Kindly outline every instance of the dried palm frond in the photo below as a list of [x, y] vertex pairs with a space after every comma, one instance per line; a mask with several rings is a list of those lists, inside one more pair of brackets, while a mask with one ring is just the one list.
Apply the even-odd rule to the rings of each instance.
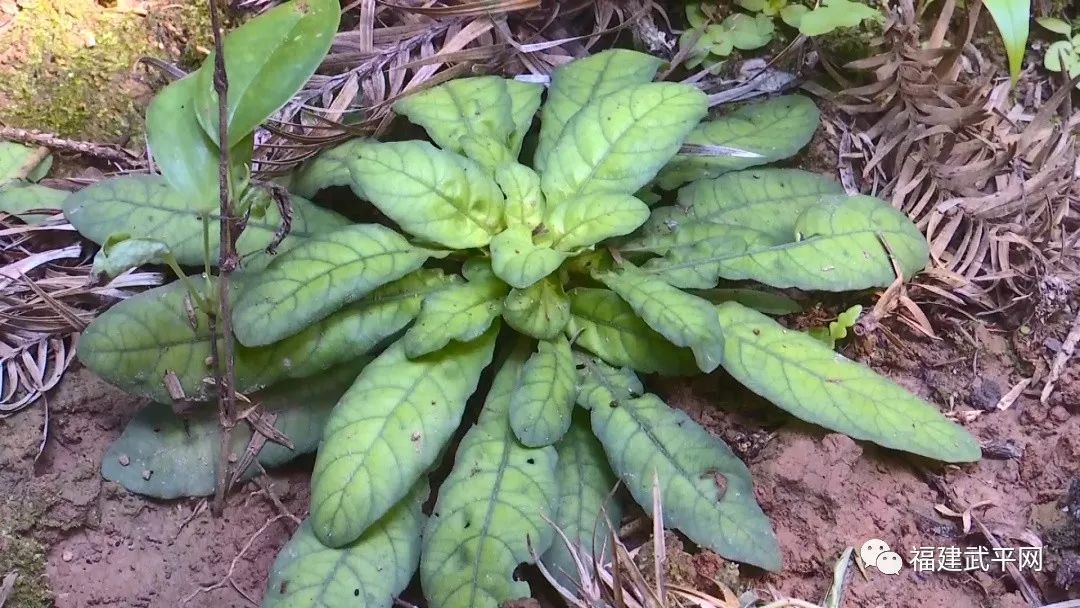
[[55, 386], [73, 359], [78, 335], [97, 313], [113, 302], [128, 297], [134, 290], [162, 283], [163, 276], [152, 272], [128, 272], [105, 284], [97, 284], [91, 281], [87, 252], [73, 227], [54, 211], [55, 215], [39, 224], [27, 225], [0, 212], [0, 419], [32, 404], [43, 394]]
[[996, 66], [985, 60], [971, 41], [981, 4], [972, 2], [952, 43], [945, 42], [957, 3], [947, 0], [929, 37], [925, 42], [912, 0], [903, 0], [884, 27], [884, 52], [846, 66], [872, 74], [871, 83], [846, 89], [837, 96], [838, 106], [852, 120], [826, 122], [826, 128], [839, 153], [845, 185], [861, 179], [862, 188], [887, 199], [910, 216], [925, 233], [931, 247], [932, 269], [920, 280], [930, 297], [939, 298], [949, 291], [988, 308], [1038, 298], [1038, 287], [1045, 274], [1080, 278], [1080, 261], [1075, 247], [1080, 229], [1080, 190], [1075, 179], [1079, 170], [1076, 145], [1080, 116], [1071, 113], [1068, 82], [1053, 91], [1048, 82], [1030, 76], [1021, 80], [1022, 91], [1013, 91], [1009, 79], [995, 76]]

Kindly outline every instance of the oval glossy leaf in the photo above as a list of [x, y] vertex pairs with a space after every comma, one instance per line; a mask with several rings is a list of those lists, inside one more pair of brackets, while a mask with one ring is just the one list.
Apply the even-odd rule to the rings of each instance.
[[597, 99], [586, 106], [573, 117], [551, 149], [549, 165], [541, 172], [542, 189], [550, 204], [593, 193], [610, 192], [631, 195], [650, 182], [678, 151], [685, 138], [707, 113], [705, 94], [693, 86], [674, 83], [649, 83], [629, 87]]
[[43, 148], [33, 148], [12, 142], [0, 141], [0, 185], [16, 180], [24, 180], [36, 183], [46, 176], [52, 165], [53, 159], [51, 154], [47, 154]]
[[323, 444], [319, 451], [312, 478], [311, 516], [313, 528], [320, 541], [331, 547], [343, 547], [358, 538], [408, 492], [411, 486], [432, 466], [461, 422], [467, 400], [476, 388], [481, 372], [490, 362], [498, 329], [496, 325], [483, 336], [469, 343], [452, 343], [441, 351], [413, 360], [406, 357], [403, 343], [399, 340], [368, 365], [335, 408], [325, 427]]
[[680, 154], [661, 172], [657, 182], [662, 188], [670, 190], [690, 181], [715, 177], [724, 173], [773, 162], [792, 156], [809, 143], [820, 122], [820, 113], [812, 101], [806, 97], [791, 95], [747, 105], [717, 119], [701, 123], [685, 139], [685, 144], [696, 146], [723, 146], [755, 153], [755, 157], [733, 156], [712, 156]]
[[635, 51], [622, 49], [609, 49], [566, 64], [554, 70], [541, 115], [541, 127], [533, 164], [539, 172], [545, 170], [551, 150], [562, 136], [568, 122], [589, 102], [634, 85], [652, 81], [662, 61], [656, 57]]
[[1031, 15], [1031, 0], [984, 0], [985, 5], [998, 28], [1006, 50], [1008, 58], [1010, 76], [1015, 84], [1020, 73], [1029, 31], [1029, 22]]
[[541, 223], [545, 214], [545, 202], [540, 189], [540, 177], [533, 169], [519, 163], [510, 163], [497, 168], [494, 175], [496, 181], [505, 196], [504, 218], [507, 227], [525, 226], [531, 230]]
[[[711, 549], [727, 559], [748, 563], [772, 571], [780, 570], [781, 563], [779, 544], [768, 520], [755, 500], [750, 472], [723, 441], [713, 436], [682, 411], [673, 409], [652, 393], [628, 398], [617, 388], [588, 392], [584, 386], [581, 394], [596, 396], [602, 392], [612, 396], [610, 400], [592, 399], [589, 404], [593, 432], [603, 446], [613, 470], [623, 481], [635, 500], [647, 513], [652, 514], [654, 477], [659, 485], [665, 525], [677, 528], [697, 544]], [[587, 374], [586, 383], [604, 384], [605, 374]], [[604, 366], [599, 361], [592, 366]]]
[[463, 153], [462, 137], [475, 136], [492, 139], [505, 147], [509, 147], [511, 136], [515, 129], [511, 98], [506, 79], [495, 76], [480, 76], [468, 78], [458, 78], [403, 98], [394, 104], [394, 111], [407, 117], [410, 122], [423, 127], [431, 139], [442, 149], [450, 152]]
[[246, 276], [237, 295], [233, 315], [234, 331], [238, 340], [246, 346], [266, 345], [296, 334], [310, 324], [363, 297], [379, 286], [402, 277], [420, 267], [432, 253], [411, 245], [400, 235], [380, 225], [359, 224], [311, 238], [277, 257], [264, 271]]
[[349, 163], [352, 177], [357, 186], [375, 206], [404, 230], [414, 235], [448, 247], [460, 249], [484, 246], [500, 231], [503, 197], [495, 181], [475, 162], [455, 154], [437, 149], [427, 142], [409, 141], [405, 142], [375, 143], [359, 147], [359, 155]]
[[[226, 73], [228, 77], [227, 116], [229, 145], [233, 146], [253, 132], [261, 123], [289, 101], [315, 71], [330, 48], [338, 27], [341, 7], [338, 0], [291, 0], [250, 20], [226, 35], [223, 41]], [[214, 88], [214, 71], [215, 55], [211, 53], [196, 74], [195, 108], [198, 121], [213, 142], [218, 143], [219, 110], [217, 93]]]
[[[82, 235], [100, 245], [113, 234], [126, 233], [131, 237], [157, 239], [166, 243], [181, 265], [202, 266], [204, 262], [203, 235], [203, 215], [209, 215], [211, 264], [217, 266], [219, 235], [217, 227], [219, 220], [217, 199], [202, 201], [191, 199], [170, 188], [161, 176], [143, 175], [130, 175], [101, 181], [71, 195], [63, 203], [64, 215]], [[338, 214], [322, 209], [299, 197], [290, 197], [293, 215], [290, 234], [282, 243], [278, 251], [283, 251], [297, 242], [314, 235], [348, 225], [348, 220]], [[280, 223], [280, 215], [275, 205], [271, 204], [262, 217], [250, 217], [237, 245], [238, 253], [245, 257], [264, 250], [273, 240]]]
[[[140, 411], [128, 424], [120, 438], [110, 446], [102, 461], [102, 474], [105, 479], [120, 484], [130, 491], [155, 498], [166, 499], [211, 495], [214, 491], [217, 467], [220, 460], [220, 431], [218, 414], [214, 408], [201, 408], [188, 417], [179, 418], [168, 405], [152, 403]], [[294, 450], [267, 440], [257, 455], [258, 462], [266, 468], [275, 467], [316, 449], [321, 439], [323, 426], [334, 405], [368, 360], [360, 358], [321, 375], [301, 382], [285, 383], [264, 392], [251, 394], [251, 400], [262, 405], [262, 412], [275, 416], [273, 426], [287, 436], [293, 444]], [[240, 456], [246, 450], [251, 437], [250, 425], [240, 422], [231, 435], [231, 452]], [[262, 471], [253, 463], [240, 477], [246, 481]]]
[[416, 358], [441, 349], [452, 341], [469, 342], [484, 334], [501, 313], [502, 299], [508, 291], [508, 287], [496, 278], [477, 278], [466, 283], [456, 284], [426, 298], [416, 321], [405, 334], [402, 340], [408, 358]]
[[510, 326], [519, 332], [534, 338], [543, 340], [552, 339], [559, 335], [570, 320], [570, 305], [561, 283], [556, 277], [550, 276], [524, 289], [513, 289], [503, 301], [503, 317]]
[[[612, 471], [602, 446], [593, 435], [588, 414], [584, 409], [577, 409], [573, 416], [573, 422], [566, 434], [556, 446], [558, 461], [556, 472], [559, 490], [558, 507], [554, 524], [571, 543], [578, 556], [589, 569], [596, 560], [610, 564], [612, 552], [610, 534], [612, 529], [617, 530], [622, 518], [622, 508], [615, 496], [617, 478]], [[570, 590], [578, 589], [581, 581], [577, 566], [564, 539], [557, 534], [550, 547], [541, 557], [541, 561], [563, 587]]]
[[723, 366], [733, 376], [752, 390], [797, 417], [856, 438], [948, 462], [970, 462], [979, 460], [981, 452], [978, 442], [961, 427], [943, 417], [936, 407], [920, 399], [885, 377], [836, 353], [816, 339], [799, 331], [787, 329], [762, 314], [732, 302], [719, 305], [718, 312], [724, 335]]
[[658, 373], [666, 375], [690, 375], [698, 372], [693, 355], [688, 349], [678, 348], [644, 322], [625, 301], [613, 292], [605, 289], [577, 288], [570, 292], [570, 321], [566, 326], [566, 334], [576, 345], [586, 349], [610, 364], [619, 367], [629, 367], [642, 373]]
[[59, 210], [70, 193], [66, 191], [53, 189], [35, 184], [13, 184], [6, 187], [0, 188], [0, 212], [16, 216], [28, 224], [38, 224], [49, 218], [51, 214], [39, 213], [29, 213], [30, 211], [50, 209]]
[[795, 169], [757, 169], [729, 173], [710, 180], [699, 180], [679, 189], [678, 204], [687, 209], [688, 219], [747, 227], [764, 233], [780, 242], [789, 241], [794, 233], [796, 220], [803, 211], [829, 197], [844, 194], [843, 187], [834, 180], [812, 173]]
[[560, 251], [573, 251], [590, 246], [612, 237], [628, 234], [643, 224], [650, 215], [649, 207], [643, 202], [633, 196], [614, 193], [599, 193], [562, 201], [549, 210], [545, 223], [550, 232], [551, 247]]
[[534, 244], [532, 230], [523, 224], [508, 228], [493, 238], [490, 244], [493, 272], [501, 279], [513, 287], [523, 290], [556, 271], [571, 254]]
[[309, 520], [305, 520], [278, 555], [270, 571], [262, 608], [336, 608], [346, 606], [362, 606], [366, 608], [391, 608], [395, 599], [407, 586], [418, 566], [420, 553], [420, 534], [426, 519], [421, 510], [429, 492], [427, 480], [418, 483], [408, 495], [353, 543], [341, 548], [329, 548], [322, 544], [314, 533]]
[[666, 234], [650, 236], [631, 243], [624, 248], [623, 252], [646, 251], [662, 254], [662, 258], [649, 260], [642, 267], [647, 271], [653, 271], [665, 281], [677, 287], [705, 289], [715, 287], [724, 266], [716, 258], [737, 255], [778, 245], [782, 242], [756, 230], [734, 225], [692, 221], [679, 224]]
[[730, 280], [750, 279], [778, 288], [795, 287], [808, 290], [846, 291], [874, 287], [887, 287], [896, 279], [893, 259], [907, 280], [923, 268], [929, 260], [928, 244], [922, 234], [906, 215], [883, 201], [869, 196], [830, 198], [805, 210], [796, 221], [796, 242], [770, 246], [728, 250], [709, 255], [699, 248], [678, 259], [664, 258], [650, 261], [648, 271], [659, 273], [666, 277], [709, 272]]
[[310, 198], [323, 189], [334, 186], [350, 186], [358, 197], [366, 198], [352, 179], [349, 167], [350, 161], [359, 156], [359, 150], [371, 142], [366, 139], [355, 139], [325, 150], [301, 167], [295, 175], [289, 189], [297, 195]]
[[719, 366], [719, 343], [722, 339], [720, 329], [712, 305], [707, 301], [684, 292], [658, 278], [629, 265], [625, 265], [619, 271], [604, 273], [595, 277], [625, 301], [646, 324], [676, 346], [688, 347], [692, 350], [699, 369], [707, 373]]
[[576, 395], [577, 376], [573, 355], [568, 340], [560, 336], [553, 340], [541, 340], [538, 344], [538, 350], [530, 356], [521, 373], [511, 399], [509, 416], [511, 428], [519, 441], [527, 447], [544, 447], [559, 441], [569, 428]]
[[499, 608], [505, 601], [531, 596], [529, 584], [515, 580], [514, 573], [519, 564], [533, 562], [531, 548], [540, 554], [550, 546], [554, 534], [549, 522], [554, 515], [557, 490], [555, 476], [556, 454], [553, 447], [527, 448], [518, 443], [510, 429], [508, 419], [511, 396], [522, 368], [525, 352], [519, 350], [510, 357], [497, 374], [477, 424], [466, 433], [458, 448], [452, 471], [439, 490], [439, 496], [424, 531], [420, 571], [422, 588], [431, 608]]

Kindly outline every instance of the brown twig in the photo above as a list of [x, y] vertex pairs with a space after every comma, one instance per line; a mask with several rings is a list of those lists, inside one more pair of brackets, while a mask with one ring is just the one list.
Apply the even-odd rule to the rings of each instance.
[[120, 165], [126, 168], [136, 168], [145, 166], [145, 161], [139, 156], [118, 146], [66, 139], [55, 135], [38, 131], [4, 126], [0, 126], [0, 140], [4, 140], [45, 147], [45, 148], [97, 158]]
[[271, 527], [275, 523], [288, 517], [285, 515], [280, 514], [269, 519], [248, 539], [244, 545], [232, 560], [226, 575], [217, 582], [212, 585], [201, 587], [183, 599], [180, 604], [185, 605], [201, 593], [208, 593], [223, 588], [228, 585], [232, 585], [235, 590], [248, 601], [257, 606], [257, 604], [233, 583], [232, 578], [234, 572], [239, 562], [251, 548], [255, 541]]

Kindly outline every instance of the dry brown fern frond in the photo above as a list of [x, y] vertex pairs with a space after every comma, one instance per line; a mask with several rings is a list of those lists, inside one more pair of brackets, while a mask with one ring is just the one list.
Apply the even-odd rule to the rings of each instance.
[[903, 0], [884, 28], [885, 52], [846, 66], [870, 74], [871, 83], [842, 91], [837, 98], [839, 108], [852, 119], [825, 124], [841, 156], [841, 172], [847, 184], [859, 180], [861, 186], [904, 210], [925, 232], [931, 247], [932, 267], [922, 280], [934, 294], [947, 289], [987, 308], [1007, 306], [1022, 300], [1038, 301], [1039, 284], [1045, 275], [1080, 278], [1080, 263], [1075, 246], [1080, 223], [1080, 191], [1076, 186], [1078, 116], [1071, 113], [1068, 82], [1053, 91], [1048, 82], [1028, 72], [1014, 91], [1008, 79], [995, 76], [996, 67], [985, 60], [971, 42], [981, 3], [971, 3], [953, 40], [946, 42], [956, 2], [946, 1], [930, 35], [925, 41], [911, 0]]

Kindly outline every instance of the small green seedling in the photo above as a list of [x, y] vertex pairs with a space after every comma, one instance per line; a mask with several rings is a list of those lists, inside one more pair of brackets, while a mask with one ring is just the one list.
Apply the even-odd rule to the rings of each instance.
[[1074, 34], [1072, 25], [1061, 19], [1046, 17], [1036, 20], [1041, 26], [1050, 31], [1060, 35], [1063, 38], [1054, 42], [1046, 49], [1043, 62], [1046, 69], [1055, 72], [1064, 72], [1071, 78], [1077, 77], [1080, 73], [1080, 33]]

